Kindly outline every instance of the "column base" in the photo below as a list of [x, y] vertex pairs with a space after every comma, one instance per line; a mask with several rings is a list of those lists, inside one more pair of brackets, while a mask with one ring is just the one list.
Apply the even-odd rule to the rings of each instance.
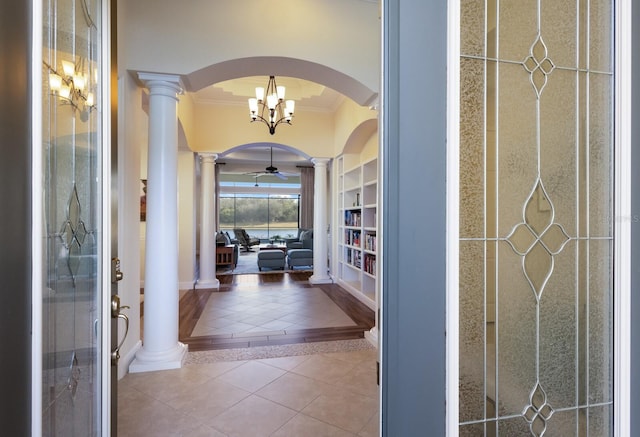
[[218, 279], [216, 278], [217, 279], [205, 280], [198, 280], [195, 285], [195, 289], [219, 289], [220, 287], [220, 283]]
[[139, 350], [129, 367], [129, 373], [138, 373], [161, 370], [177, 369], [182, 367], [182, 363], [188, 350], [188, 345], [178, 342], [176, 346], [171, 350], [158, 353], [154, 352], [148, 352], [143, 348]]
[[333, 283], [333, 280], [327, 275], [322, 276], [314, 274], [313, 275], [309, 277], [308, 281], [312, 284], [326, 284]]

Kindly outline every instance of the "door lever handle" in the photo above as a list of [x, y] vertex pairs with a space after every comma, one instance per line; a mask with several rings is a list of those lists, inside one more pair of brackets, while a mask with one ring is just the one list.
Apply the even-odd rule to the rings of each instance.
[[120, 357], [119, 351], [123, 344], [128, 334], [129, 326], [129, 320], [126, 314], [122, 313], [121, 310], [131, 308], [128, 306], [120, 306], [120, 299], [118, 295], [112, 295], [111, 304], [111, 317], [117, 319], [121, 319], [125, 321], [125, 331], [124, 335], [121, 340], [111, 354], [111, 361], [112, 365], [117, 365]]

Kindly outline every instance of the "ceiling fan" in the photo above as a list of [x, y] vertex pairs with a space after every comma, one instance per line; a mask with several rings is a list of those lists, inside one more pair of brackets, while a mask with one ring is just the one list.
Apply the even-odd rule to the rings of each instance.
[[[266, 167], [264, 171], [246, 173], [248, 174], [255, 175], [256, 177], [263, 175], [273, 175], [281, 179], [286, 180], [287, 176], [283, 173], [278, 171], [278, 168], [273, 165], [273, 147], [270, 147], [270, 165]], [[257, 184], [257, 179], [256, 181]]]

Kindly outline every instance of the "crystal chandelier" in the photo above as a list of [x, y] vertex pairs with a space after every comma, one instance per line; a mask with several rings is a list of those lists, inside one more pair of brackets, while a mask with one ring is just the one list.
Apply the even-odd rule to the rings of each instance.
[[270, 76], [266, 90], [262, 87], [256, 87], [256, 98], [249, 98], [249, 105], [251, 122], [259, 120], [266, 124], [272, 136], [275, 132], [276, 128], [279, 124], [284, 123], [291, 125], [291, 121], [293, 117], [295, 104], [294, 100], [284, 100], [285, 94], [285, 86], [277, 86], [274, 76]]

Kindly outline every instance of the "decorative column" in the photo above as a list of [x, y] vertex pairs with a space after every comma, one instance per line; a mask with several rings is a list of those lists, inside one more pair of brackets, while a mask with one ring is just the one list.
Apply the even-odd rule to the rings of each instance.
[[183, 91], [179, 76], [171, 75], [138, 73], [139, 78], [149, 90], [149, 132], [147, 188], [146, 243], [144, 306], [144, 335], [143, 344], [129, 368], [131, 373], [180, 368], [188, 347], [178, 341], [179, 305], [178, 280], [178, 225], [177, 178], [178, 123], [177, 116], [178, 95]]
[[215, 217], [216, 206], [215, 203], [215, 161], [217, 158], [217, 154], [201, 154], [201, 214], [200, 235], [199, 268], [199, 278], [196, 284], [196, 288], [201, 289], [217, 289], [220, 285], [219, 281], [216, 277], [216, 240]]
[[315, 158], [311, 160], [314, 164], [314, 219], [313, 242], [313, 275], [309, 278], [309, 282], [314, 284], [331, 283], [332, 281], [328, 274], [328, 253], [327, 230], [327, 207], [328, 203], [327, 182], [327, 170], [328, 158]]

